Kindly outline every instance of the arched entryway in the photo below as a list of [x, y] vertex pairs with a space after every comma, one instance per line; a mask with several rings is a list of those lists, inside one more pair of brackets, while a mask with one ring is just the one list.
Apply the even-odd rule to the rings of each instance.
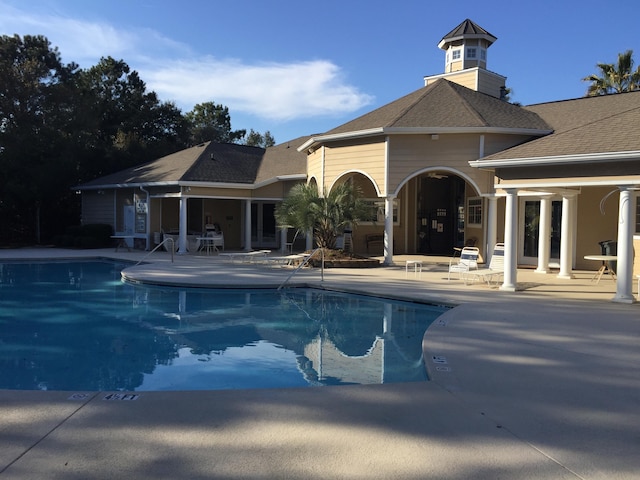
[[465, 199], [466, 183], [461, 177], [451, 174], [431, 172], [417, 177], [417, 218], [418, 224], [417, 229], [419, 241], [418, 246], [418, 253], [437, 255], [448, 255], [452, 252], [454, 247], [462, 247], [465, 243], [465, 214], [466, 204]]

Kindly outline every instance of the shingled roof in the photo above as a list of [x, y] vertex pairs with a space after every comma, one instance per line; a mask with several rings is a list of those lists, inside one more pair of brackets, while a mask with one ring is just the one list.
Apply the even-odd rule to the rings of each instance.
[[469, 19], [465, 19], [464, 21], [444, 36], [438, 46], [442, 49], [441, 45], [464, 38], [485, 38], [490, 44], [496, 41], [498, 37], [496, 37]]
[[224, 184], [252, 184], [266, 181], [277, 176], [306, 175], [306, 156], [295, 149], [309, 137], [302, 137], [290, 142], [265, 149], [263, 148], [243, 145], [207, 142], [175, 153], [156, 160], [87, 182], [78, 188], [95, 188], [109, 186], [171, 184], [198, 182]]
[[373, 129], [412, 128], [492, 128], [538, 130], [545, 134], [551, 131], [551, 127], [534, 112], [509, 103], [486, 94], [480, 93], [444, 79], [440, 79], [431, 84], [329, 131], [325, 135], [339, 134]]
[[537, 114], [553, 127], [554, 131], [552, 134], [483, 158], [482, 161], [515, 160], [526, 158], [559, 157], [570, 155], [589, 155], [620, 152], [640, 152], [640, 136], [629, 130], [640, 125], [640, 91], [633, 92], [575, 99], [528, 106], [526, 110]]

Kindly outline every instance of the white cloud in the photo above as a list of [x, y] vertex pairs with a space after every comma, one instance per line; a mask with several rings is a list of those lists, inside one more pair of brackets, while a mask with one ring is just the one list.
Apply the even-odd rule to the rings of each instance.
[[289, 63], [269, 63], [250, 65], [237, 60], [220, 60], [206, 58], [199, 60], [177, 61], [166, 64], [159, 68], [140, 70], [141, 76], [152, 90], [156, 91], [161, 98], [173, 101], [190, 109], [194, 104], [212, 101], [226, 105], [233, 111], [239, 111], [278, 121], [349, 113], [371, 103], [374, 99], [342, 81], [339, 67], [330, 62], [321, 60]]
[[173, 101], [184, 110], [189, 110], [197, 103], [212, 101], [228, 106], [232, 112], [236, 111], [274, 121], [288, 121], [296, 119], [345, 115], [373, 102], [373, 98], [343, 80], [340, 67], [326, 60], [284, 63], [249, 63], [235, 59], [217, 59], [210, 57], [198, 57], [189, 46], [175, 41], [155, 30], [131, 28], [126, 30], [103, 22], [85, 20], [56, 13], [38, 13], [9, 6], [0, 0], [0, 34], [12, 35], [39, 34], [46, 36], [54, 47], [58, 47], [64, 62], [77, 62], [83, 69], [95, 65], [101, 57], [111, 56], [125, 61], [133, 69], [138, 71], [150, 90], [154, 90], [162, 100]]

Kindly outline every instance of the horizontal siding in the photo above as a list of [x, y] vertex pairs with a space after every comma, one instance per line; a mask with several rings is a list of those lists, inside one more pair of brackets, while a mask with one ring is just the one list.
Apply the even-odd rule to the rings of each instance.
[[252, 192], [252, 198], [280, 200], [284, 197], [284, 188], [283, 182], [277, 182], [260, 188]]
[[82, 194], [82, 224], [106, 224], [114, 226], [115, 224], [113, 202], [113, 192], [110, 191], [103, 194], [99, 194], [94, 191], [84, 191]]
[[251, 198], [253, 192], [249, 189], [218, 188], [198, 187], [192, 187], [188, 193], [188, 197], [218, 197], [243, 199]]
[[501, 88], [504, 87], [504, 80], [494, 75], [490, 75], [484, 70], [480, 69], [478, 77], [478, 91], [495, 97], [500, 99], [501, 93]]
[[463, 73], [450, 76], [452, 77], [446, 77], [446, 79], [453, 82], [473, 90], [476, 90], [476, 76], [477, 78], [476, 69], [467, 73]]
[[322, 156], [323, 148], [321, 148], [316, 150], [312, 153], [307, 156], [307, 176], [309, 180], [313, 178], [317, 181], [318, 185], [321, 186], [322, 178]]
[[385, 166], [385, 144], [384, 139], [374, 140], [369, 139], [369, 143], [364, 143], [356, 145], [335, 146], [325, 147], [325, 185], [331, 185], [339, 178], [349, 171], [360, 171], [367, 172], [378, 185], [381, 190], [384, 188]]
[[389, 187], [390, 191], [396, 191], [401, 182], [407, 178], [412, 177], [419, 171], [432, 167], [437, 168], [446, 167], [462, 173], [471, 178], [478, 184], [480, 188], [489, 191], [493, 183], [493, 175], [485, 171], [470, 167], [468, 162], [478, 158], [480, 140], [478, 135], [458, 134], [460, 135], [439, 135], [437, 140], [433, 139], [428, 135], [417, 135], [392, 137], [390, 143], [390, 158]]
[[514, 146], [518, 145], [537, 137], [533, 137], [526, 135], [517, 135], [495, 134], [490, 135], [485, 135], [484, 150], [484, 155], [488, 156]]

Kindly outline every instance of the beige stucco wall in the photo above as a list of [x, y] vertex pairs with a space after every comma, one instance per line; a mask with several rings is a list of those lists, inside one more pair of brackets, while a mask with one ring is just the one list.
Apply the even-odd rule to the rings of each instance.
[[618, 231], [618, 195], [612, 195], [602, 204], [604, 213], [603, 215], [600, 210], [601, 200], [611, 191], [611, 187], [592, 187], [583, 188], [577, 198], [577, 212], [576, 255], [575, 265], [577, 269], [597, 270], [600, 265], [596, 262], [583, 259], [585, 255], [601, 254], [598, 242], [606, 240], [617, 241]]

